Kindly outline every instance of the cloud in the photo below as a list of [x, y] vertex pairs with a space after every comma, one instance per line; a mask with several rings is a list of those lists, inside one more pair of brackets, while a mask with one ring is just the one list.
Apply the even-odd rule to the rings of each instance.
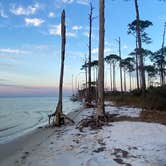
[[57, 35], [55, 36], [59, 35], [57, 36], [61, 35], [61, 24], [56, 25], [51, 26], [50, 30], [49, 28], [49, 34], [52, 35]]
[[44, 20], [37, 18], [25, 18], [24, 20], [27, 26], [30, 25], [37, 27], [41, 25], [41, 24], [45, 22]]
[[8, 17], [1, 8], [0, 11], [0, 17], [7, 18], [8, 18]]
[[93, 48], [92, 50], [92, 54], [97, 54], [98, 52], [98, 48]]
[[77, 31], [82, 29], [82, 26], [78, 26], [76, 25], [72, 27], [72, 31], [73, 30]]
[[128, 45], [124, 44], [122, 48], [124, 49], [128, 49], [129, 48]]
[[83, 5], [89, 5], [89, 4], [88, 0], [77, 0], [77, 3]]
[[[49, 30], [49, 34], [51, 35], [60, 36], [61, 34], [61, 23], [57, 25], [52, 25], [50, 29]], [[66, 32], [66, 36], [71, 37], [76, 37], [76, 34], [73, 32]]]
[[89, 32], [83, 32], [83, 34], [85, 37], [89, 37]]
[[38, 9], [39, 10], [40, 9], [40, 5], [41, 4], [37, 3], [32, 6], [31, 5], [26, 8], [22, 7], [24, 6], [20, 6], [16, 7], [15, 3], [14, 6], [13, 4], [10, 10], [10, 12], [14, 14], [15, 15], [31, 15], [36, 13]]
[[0, 82], [9, 82], [9, 80], [7, 79], [0, 78]]
[[[106, 54], [111, 52], [113, 50], [110, 48], [106, 48], [108, 47], [104, 48], [104, 53]], [[92, 50], [92, 54], [98, 54], [98, 48], [93, 48]]]
[[0, 48], [0, 53], [4, 53], [13, 54], [26, 54], [30, 52], [18, 49], [4, 48]]
[[53, 12], [49, 12], [48, 17], [52, 18], [55, 17], [55, 13]]
[[87, 0], [62, 0], [62, 2], [66, 4], [70, 4], [74, 2], [78, 3], [76, 4], [84, 5], [88, 5], [89, 3], [89, 1]]
[[70, 3], [74, 2], [74, 0], [62, 0], [63, 3]]
[[107, 48], [107, 46], [104, 50], [104, 52], [105, 54], [110, 53], [111, 53], [112, 49], [111, 48]]
[[71, 37], [76, 37], [76, 34], [72, 32], [68, 32], [67, 31], [66, 36]]
[[164, 20], [165, 22], [166, 18], [166, 15], [161, 15], [163, 16], [158, 16], [158, 20], [159, 19], [163, 21]]

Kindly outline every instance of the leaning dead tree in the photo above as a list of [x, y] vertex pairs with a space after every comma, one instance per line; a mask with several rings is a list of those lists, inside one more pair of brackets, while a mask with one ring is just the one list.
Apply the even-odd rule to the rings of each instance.
[[61, 126], [59, 125], [64, 124], [65, 120], [66, 119], [72, 122], [73, 123], [75, 122], [72, 120], [64, 114], [63, 115], [62, 106], [62, 100], [63, 88], [63, 84], [64, 68], [65, 52], [66, 37], [66, 33], [65, 16], [65, 10], [63, 10], [61, 17], [61, 69], [60, 74], [59, 91], [59, 95], [58, 102], [55, 113], [51, 115], [49, 115], [49, 123], [50, 121], [50, 117], [53, 116], [54, 116], [54, 121], [53, 121], [55, 126]]

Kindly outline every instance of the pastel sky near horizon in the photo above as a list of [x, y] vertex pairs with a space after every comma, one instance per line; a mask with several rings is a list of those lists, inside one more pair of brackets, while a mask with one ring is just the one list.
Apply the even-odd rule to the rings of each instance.
[[[60, 20], [61, 12], [64, 8], [66, 11], [67, 40], [66, 47], [65, 68], [64, 81], [64, 94], [70, 94], [72, 85], [72, 75], [82, 83], [84, 77], [83, 73], [80, 73], [80, 68], [83, 63], [85, 58], [85, 54], [88, 55], [88, 24], [89, 0], [0, 0], [0, 84], [0, 96], [53, 96], [57, 94], [59, 82], [60, 64], [60, 51], [61, 47], [60, 28]], [[118, 53], [118, 47], [116, 39], [120, 36], [122, 41], [122, 57], [126, 57], [131, 52], [135, 46], [135, 41], [133, 36], [127, 35], [127, 25], [135, 19], [135, 15], [134, 0], [127, 1], [121, 0], [105, 0], [105, 56], [111, 53]], [[161, 2], [157, 0], [139, 0], [140, 15], [141, 19], [153, 21], [153, 26], [147, 30], [151, 37], [153, 42], [145, 47], [155, 51], [161, 47], [161, 43], [164, 23], [166, 20], [166, 2]], [[91, 0], [94, 7], [94, 15], [96, 18], [93, 22], [92, 47], [92, 58], [93, 60], [97, 59], [98, 55], [98, 0]], [[108, 88], [109, 86], [109, 77], [106, 81]], [[106, 71], [110, 69], [106, 66]]]

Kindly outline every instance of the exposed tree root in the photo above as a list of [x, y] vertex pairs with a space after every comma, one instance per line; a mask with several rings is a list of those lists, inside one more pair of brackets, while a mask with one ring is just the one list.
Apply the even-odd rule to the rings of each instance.
[[120, 116], [116, 116], [120, 114], [107, 114], [103, 117], [99, 117], [98, 122], [95, 116], [90, 116], [82, 120], [77, 124], [76, 128], [80, 130], [82, 132], [84, 127], [90, 127], [92, 129], [101, 129], [102, 127], [102, 126], [110, 124], [108, 123], [111, 122], [127, 121], [138, 122], [151, 122], [160, 123], [164, 125], [166, 125], [166, 113], [163, 111], [142, 111], [139, 117], [134, 117]]
[[100, 129], [103, 127], [101, 126], [108, 125], [109, 122], [113, 122], [113, 117], [117, 115], [118, 114], [106, 114], [103, 116], [99, 116], [101, 117], [96, 118], [96, 116], [88, 116], [87, 118], [83, 119], [77, 124], [76, 128], [80, 130], [82, 133], [83, 129], [83, 128], [88, 127], [90, 127], [92, 129]]
[[[70, 118], [66, 115], [62, 113], [60, 115], [59, 112], [58, 112], [48, 115], [49, 121], [49, 127], [54, 126], [60, 127], [58, 126], [63, 125], [67, 123], [68, 122], [70, 122], [72, 124], [76, 123]], [[59, 118], [58, 122], [59, 120], [59, 124], [56, 124], [55, 122], [55, 118]], [[51, 124], [51, 119], [53, 116], [53, 121]]]
[[86, 101], [85, 106], [88, 108], [95, 108], [96, 106], [94, 104], [87, 102]]

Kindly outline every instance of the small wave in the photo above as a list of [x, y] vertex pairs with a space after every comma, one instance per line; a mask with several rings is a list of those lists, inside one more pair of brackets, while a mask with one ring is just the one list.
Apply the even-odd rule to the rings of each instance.
[[12, 126], [2, 129], [0, 129], [0, 133], [1, 132], [14, 128], [18, 126], [19, 125], [14, 125], [16, 126]]
[[22, 113], [29, 115], [31, 114], [27, 111], [25, 111]]

